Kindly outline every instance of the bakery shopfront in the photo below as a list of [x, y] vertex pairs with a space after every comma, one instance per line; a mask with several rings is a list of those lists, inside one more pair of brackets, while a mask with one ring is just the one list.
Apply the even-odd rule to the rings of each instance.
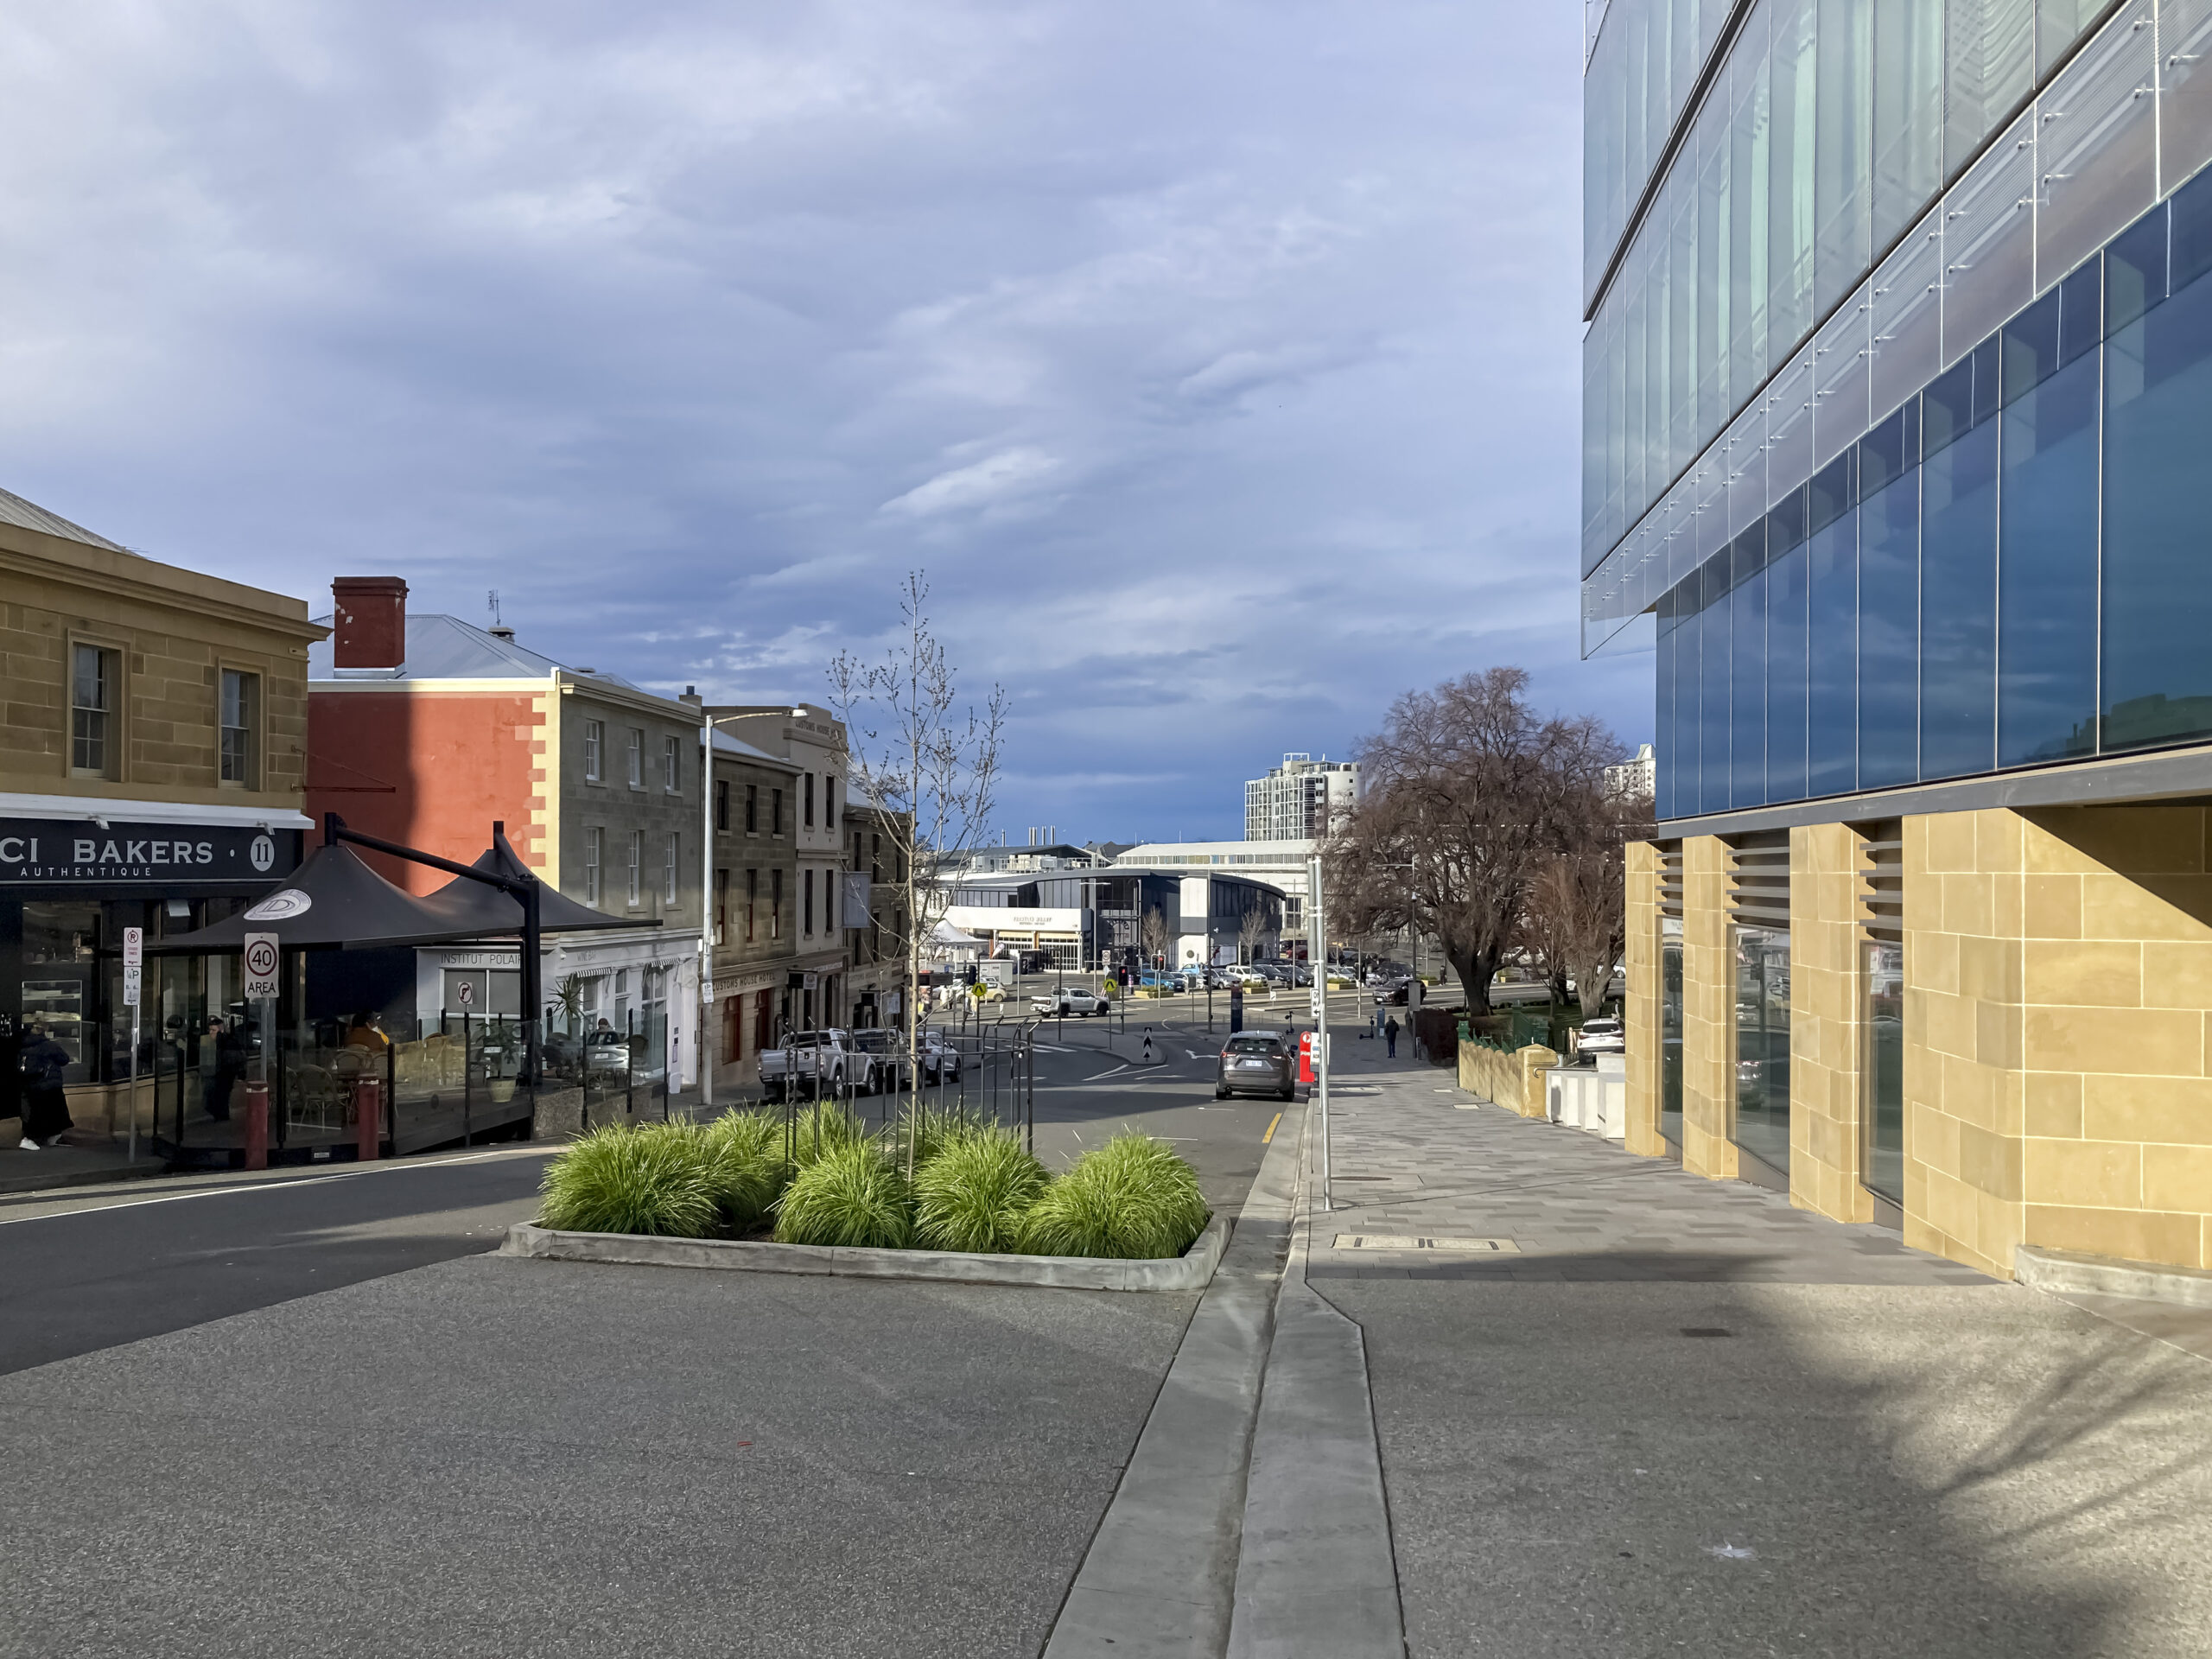
[[[213, 1064], [212, 1021], [244, 1021], [238, 957], [157, 957], [154, 945], [232, 914], [299, 866], [308, 819], [298, 812], [162, 802], [0, 796], [0, 1147], [15, 1148], [22, 1082], [18, 1059], [27, 1036], [42, 1033], [67, 1055], [64, 1084], [78, 1139], [124, 1133], [132, 1019], [123, 1000], [123, 930], [142, 926], [148, 948], [139, 1014], [140, 1137], [150, 1139], [156, 1089], [185, 1090], [188, 1116], [197, 1113], [201, 1074]], [[172, 1102], [162, 1099], [162, 1123], [170, 1123]]]

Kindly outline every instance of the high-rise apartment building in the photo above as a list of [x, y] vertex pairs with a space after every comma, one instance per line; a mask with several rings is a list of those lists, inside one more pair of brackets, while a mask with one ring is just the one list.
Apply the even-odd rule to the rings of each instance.
[[1831, 1217], [1899, 1224], [1907, 1242], [2008, 1275], [2021, 1247], [2212, 1267], [2212, 881], [2203, 800], [2212, 794], [2212, 599], [2199, 482], [2212, 408], [2212, 4], [2184, 0], [1611, 0], [1595, 16], [1586, 66], [1583, 639], [1591, 651], [1648, 613], [1656, 639], [1656, 837], [1630, 861], [1630, 1144], [1712, 1176], [1762, 1179]]
[[1357, 796], [1357, 763], [1315, 760], [1309, 753], [1290, 753], [1263, 778], [1245, 782], [1245, 840], [1325, 839], [1337, 816], [1348, 810]]

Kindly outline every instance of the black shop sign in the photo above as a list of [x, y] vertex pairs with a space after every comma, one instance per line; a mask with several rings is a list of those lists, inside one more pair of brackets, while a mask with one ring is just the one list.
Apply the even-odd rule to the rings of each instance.
[[0, 818], [0, 888], [16, 887], [170, 889], [195, 885], [250, 886], [289, 874], [300, 862], [301, 833], [296, 830], [266, 830], [251, 826], [163, 823]]

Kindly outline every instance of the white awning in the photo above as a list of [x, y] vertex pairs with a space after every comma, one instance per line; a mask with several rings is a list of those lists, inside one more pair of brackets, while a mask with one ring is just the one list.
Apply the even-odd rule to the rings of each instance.
[[137, 800], [92, 796], [41, 795], [0, 792], [0, 817], [102, 822], [184, 823], [276, 830], [313, 830], [316, 822], [297, 810], [183, 802]]

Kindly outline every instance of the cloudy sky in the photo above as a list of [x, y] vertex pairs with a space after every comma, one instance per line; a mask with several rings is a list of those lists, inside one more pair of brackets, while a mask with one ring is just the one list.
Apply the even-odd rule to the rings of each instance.
[[491, 589], [525, 644], [657, 687], [730, 699], [823, 698], [831, 655], [880, 652], [906, 572], [926, 570], [938, 628], [976, 693], [1002, 682], [1014, 710], [1000, 822], [1089, 839], [1240, 834], [1242, 782], [1293, 749], [1344, 755], [1401, 690], [1502, 661], [1526, 665], [1545, 706], [1598, 711], [1630, 743], [1649, 736], [1649, 657], [1575, 658], [1579, 13], [1572, 5], [1210, 0], [1032, 4], [918, 0], [780, 3], [27, 0], [0, 31], [0, 485], [154, 556], [308, 596], [321, 612], [334, 574], [403, 574], [418, 606], [486, 622]]

